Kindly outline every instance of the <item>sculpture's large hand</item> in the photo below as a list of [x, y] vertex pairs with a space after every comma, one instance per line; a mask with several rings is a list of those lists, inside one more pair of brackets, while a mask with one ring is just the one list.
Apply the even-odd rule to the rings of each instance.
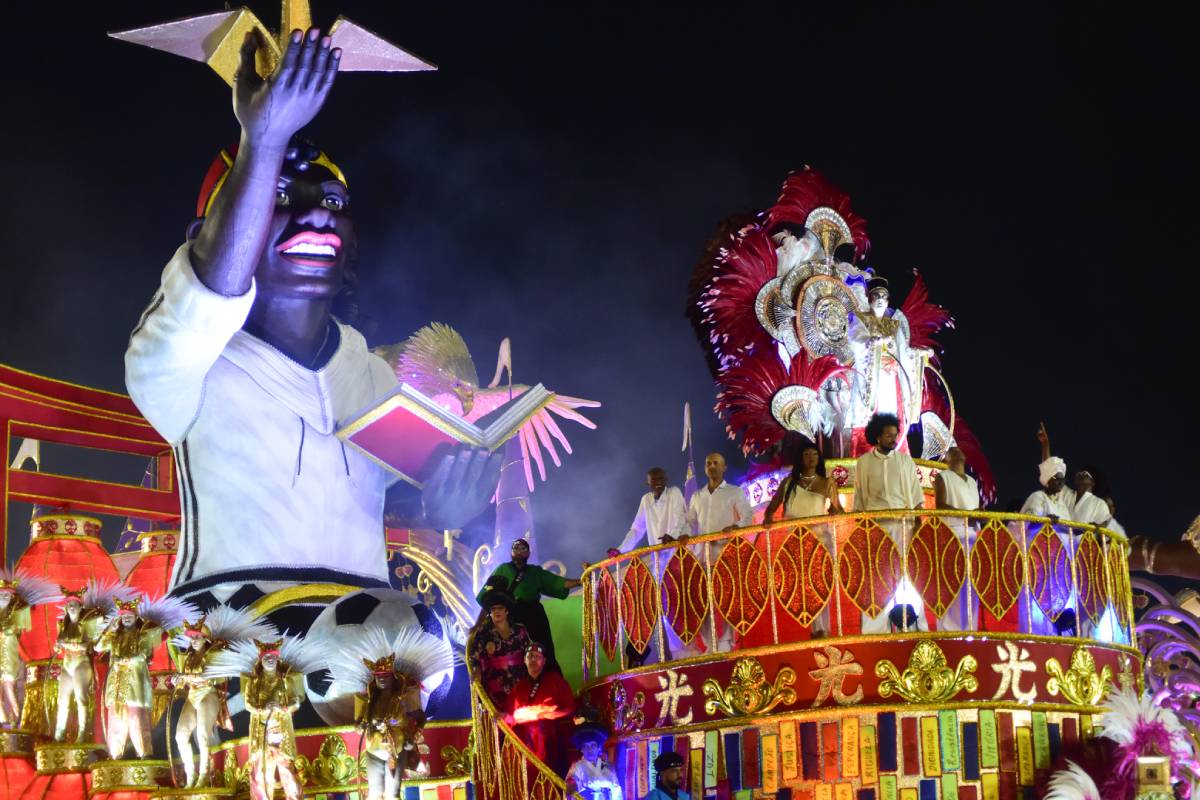
[[422, 502], [427, 526], [441, 530], [457, 530], [484, 511], [495, 493], [499, 481], [503, 455], [501, 450], [490, 454], [486, 451], [460, 447], [452, 454], [445, 456], [430, 479], [425, 482], [422, 494]]
[[319, 29], [313, 28], [303, 35], [298, 29], [290, 35], [287, 46], [273, 74], [266, 79], [260, 77], [255, 68], [255, 55], [260, 43], [259, 34], [253, 31], [248, 34], [241, 48], [241, 61], [234, 85], [234, 110], [245, 135], [255, 144], [284, 146], [296, 132], [313, 119], [327, 98], [337, 72], [341, 54], [340, 49], [330, 49], [330, 37], [321, 35]]

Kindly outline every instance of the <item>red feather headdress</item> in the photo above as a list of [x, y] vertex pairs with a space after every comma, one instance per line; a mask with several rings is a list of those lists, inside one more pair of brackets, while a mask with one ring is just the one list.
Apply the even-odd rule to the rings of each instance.
[[869, 251], [870, 243], [866, 229], [866, 220], [851, 209], [851, 201], [847, 194], [830, 183], [819, 173], [807, 165], [798, 172], [791, 173], [785, 180], [777, 203], [767, 212], [767, 228], [771, 229], [784, 221], [803, 226], [813, 210], [823, 207], [832, 209], [845, 221], [851, 233], [855, 250], [854, 260], [862, 263]]
[[774, 342], [770, 334], [764, 329], [755, 312], [756, 299], [764, 284], [777, 277], [777, 260], [774, 244], [762, 226], [753, 225], [733, 236], [729, 245], [720, 250], [707, 286], [701, 295], [699, 304], [711, 347], [714, 351], [722, 369], [751, 353], [767, 353], [774, 357]]

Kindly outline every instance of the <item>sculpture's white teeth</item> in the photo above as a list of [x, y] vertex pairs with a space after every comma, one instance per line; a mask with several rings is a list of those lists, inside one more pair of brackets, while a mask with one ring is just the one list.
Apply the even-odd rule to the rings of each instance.
[[324, 244], [317, 244], [303, 241], [295, 244], [283, 251], [285, 255], [308, 256], [312, 256], [328, 258], [336, 258], [337, 250], [332, 245]]

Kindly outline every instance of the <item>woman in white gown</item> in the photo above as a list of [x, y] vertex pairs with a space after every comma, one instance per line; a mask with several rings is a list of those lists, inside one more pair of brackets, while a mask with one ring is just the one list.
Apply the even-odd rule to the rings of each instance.
[[[815, 444], [807, 441], [802, 447], [792, 472], [781, 484], [765, 510], [763, 522], [768, 525], [775, 517], [777, 511], [782, 507], [783, 512], [779, 519], [804, 519], [843, 512], [836, 481], [826, 476], [823, 456]], [[832, 557], [837, 557], [834, 526], [827, 523], [811, 523], [807, 526], [822, 542]], [[829, 634], [830, 606], [828, 605], [812, 623], [812, 632], [815, 636]]]

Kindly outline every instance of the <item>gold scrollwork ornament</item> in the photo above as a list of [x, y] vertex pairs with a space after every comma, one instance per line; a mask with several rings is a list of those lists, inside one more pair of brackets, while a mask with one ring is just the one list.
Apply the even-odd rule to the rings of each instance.
[[440, 754], [445, 764], [445, 775], [450, 776], [469, 776], [471, 772], [471, 767], [475, 746], [473, 730], [468, 735], [467, 742], [461, 750], [451, 745], [446, 745], [441, 748]]
[[1061, 693], [1066, 700], [1075, 705], [1086, 706], [1097, 706], [1105, 695], [1112, 678], [1112, 669], [1107, 665], [1097, 672], [1095, 659], [1089, 649], [1083, 646], [1077, 646], [1072, 653], [1069, 670], [1064, 671], [1059, 661], [1053, 657], [1046, 662], [1046, 672], [1050, 676], [1046, 684], [1047, 691], [1053, 696]]
[[643, 709], [646, 701], [645, 692], [638, 691], [631, 702], [627, 703], [627, 693], [621, 681], [615, 681], [610, 688], [608, 721], [612, 730], [615, 734], [627, 733], [640, 730], [646, 721]]
[[750, 657], [738, 658], [734, 664], [729, 686], [724, 689], [714, 677], [706, 680], [702, 686], [703, 694], [709, 698], [704, 705], [706, 713], [713, 714], [719, 711], [729, 717], [767, 713], [780, 704], [793, 704], [796, 700], [796, 691], [791, 687], [796, 681], [796, 673], [792, 668], [784, 666], [779, 669], [773, 682], [767, 682], [764, 668], [757, 659]]
[[329, 734], [324, 739], [316, 757], [311, 760], [301, 754], [295, 757], [295, 767], [302, 784], [307, 786], [322, 787], [335, 787], [358, 783], [361, 779], [361, 766], [355, 758], [349, 754], [344, 740], [339, 735]]
[[931, 641], [922, 641], [913, 650], [906, 669], [901, 673], [890, 660], [881, 660], [875, 664], [875, 676], [885, 679], [879, 684], [879, 695], [886, 698], [894, 693], [911, 703], [931, 704], [948, 701], [963, 691], [973, 693], [978, 687], [978, 681], [973, 674], [977, 667], [977, 661], [973, 656], [967, 655], [960, 659], [955, 669], [950, 669], [946, 656], [939, 646]]

